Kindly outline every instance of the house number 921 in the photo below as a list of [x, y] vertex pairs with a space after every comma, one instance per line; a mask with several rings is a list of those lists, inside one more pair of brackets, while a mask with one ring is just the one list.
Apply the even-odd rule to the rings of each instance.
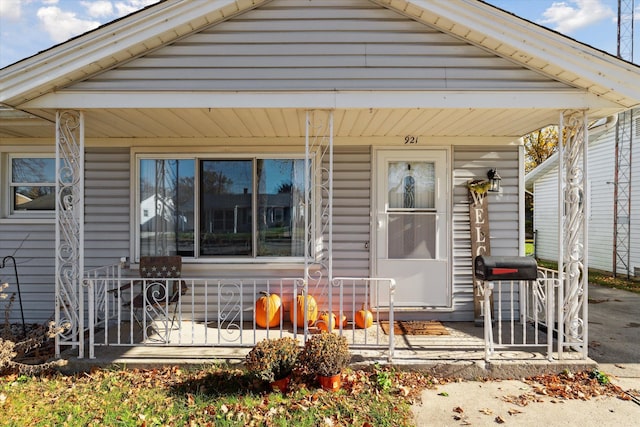
[[404, 144], [418, 144], [418, 137], [414, 136], [405, 136], [404, 139]]

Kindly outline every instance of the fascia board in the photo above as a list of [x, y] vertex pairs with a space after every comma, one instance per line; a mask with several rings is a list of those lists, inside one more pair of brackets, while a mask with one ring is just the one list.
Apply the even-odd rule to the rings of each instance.
[[[450, 28], [439, 27], [437, 22], [430, 22], [424, 18], [424, 14], [435, 14], [447, 21], [465, 27], [511, 47], [521, 55], [537, 58], [564, 69], [596, 84], [620, 93], [620, 98], [627, 97], [640, 104], [640, 85], [636, 84], [640, 77], [640, 67], [554, 33], [545, 28], [518, 18], [490, 5], [474, 0], [409, 0], [405, 2], [424, 11], [418, 19], [451, 34]], [[375, 2], [400, 11], [392, 0], [380, 1]], [[516, 55], [509, 58], [531, 68], [528, 64]], [[550, 75], [555, 79], [562, 80], [558, 76]]]
[[84, 109], [107, 108], [325, 108], [330, 109], [357, 108], [422, 108], [505, 109], [576, 109], [580, 110], [595, 109], [620, 110], [620, 105], [583, 91], [552, 91], [548, 92], [526, 91], [451, 91], [326, 91], [294, 92], [290, 91], [270, 92], [173, 92], [95, 91], [89, 92], [62, 91], [54, 93], [49, 93], [20, 105], [20, 109]]
[[[195, 1], [168, 0], [78, 37], [26, 60], [0, 70], [0, 104], [43, 87], [43, 93], [55, 87], [47, 88], [52, 82], [56, 82], [86, 67], [93, 70], [91, 74], [101, 71], [107, 67], [94, 67], [100, 62], [140, 45], [149, 50], [172, 41], [199, 29], [190, 26], [190, 22], [201, 22], [203, 27], [208, 26], [271, 0], [219, 0]], [[179, 27], [189, 25], [189, 30], [183, 34], [176, 32]], [[165, 35], [160, 44], [151, 41]]]

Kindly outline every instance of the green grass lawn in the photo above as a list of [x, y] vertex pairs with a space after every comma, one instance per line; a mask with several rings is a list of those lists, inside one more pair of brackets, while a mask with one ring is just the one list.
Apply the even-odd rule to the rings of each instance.
[[[611, 273], [593, 269], [589, 269], [589, 282], [592, 283], [603, 286], [620, 289], [637, 293], [640, 293], [640, 281], [636, 280], [628, 279], [619, 276], [614, 278]], [[544, 267], [552, 269], [557, 269], [557, 263], [543, 260], [538, 260], [538, 264], [540, 267]]]
[[325, 392], [303, 376], [295, 376], [291, 390], [284, 394], [268, 391], [265, 385], [252, 379], [244, 370], [222, 365], [212, 365], [204, 367], [187, 369], [172, 367], [147, 370], [100, 370], [74, 375], [51, 374], [38, 376], [8, 375], [0, 378], [0, 426], [181, 426], [185, 425], [206, 426], [315, 426], [322, 425], [345, 426], [411, 426], [413, 422], [410, 406], [424, 388], [432, 386], [429, 378], [420, 373], [395, 371], [389, 368], [373, 367], [369, 370], [350, 370], [343, 374], [343, 388], [337, 392]]

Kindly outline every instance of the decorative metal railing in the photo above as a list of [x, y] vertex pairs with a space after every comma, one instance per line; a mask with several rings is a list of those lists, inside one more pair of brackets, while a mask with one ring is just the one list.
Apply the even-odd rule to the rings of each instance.
[[[83, 283], [88, 304], [88, 332], [84, 335], [88, 342], [89, 358], [95, 358], [95, 348], [102, 346], [194, 346], [251, 347], [264, 338], [290, 336], [305, 341], [311, 331], [308, 305], [299, 311], [291, 306], [298, 296], [313, 296], [320, 311], [332, 311], [338, 320], [347, 317], [348, 323], [336, 322], [335, 332], [346, 336], [352, 348], [380, 349], [392, 362], [396, 351], [394, 328], [389, 327], [388, 336], [377, 327], [358, 329], [355, 324], [355, 313], [364, 306], [372, 311], [375, 325], [387, 320], [393, 326], [395, 281], [388, 278], [360, 278], [336, 277], [327, 285], [308, 283], [304, 278], [254, 279], [220, 278], [184, 278], [150, 279], [126, 276], [121, 266], [115, 265], [85, 272]], [[493, 309], [487, 311], [484, 320], [484, 344], [485, 360], [490, 360], [498, 350], [541, 351], [549, 361], [562, 357], [562, 350], [566, 345], [559, 328], [563, 312], [558, 296], [562, 288], [557, 270], [539, 268], [537, 281], [502, 281], [484, 282], [486, 307], [490, 306], [493, 293]], [[278, 294], [282, 300], [278, 326], [262, 328], [258, 326], [254, 315], [255, 303], [261, 292]], [[297, 319], [301, 311], [303, 319]], [[328, 292], [316, 293], [320, 289]]]
[[[266, 279], [262, 278], [245, 279], [229, 278], [152, 278], [125, 277], [123, 269], [117, 265], [86, 271], [84, 281], [88, 304], [88, 322], [89, 358], [95, 358], [95, 346], [202, 346], [245, 347], [252, 346], [262, 339], [289, 336], [306, 340], [309, 332], [309, 310], [301, 310], [304, 319], [298, 319], [299, 312], [292, 306], [298, 295], [310, 295], [308, 282], [301, 278]], [[396, 283], [393, 279], [377, 278], [337, 278], [321, 289], [329, 289], [326, 295], [313, 295], [320, 310], [330, 310], [341, 318], [344, 314], [349, 321], [346, 325], [339, 322], [334, 331], [347, 337], [352, 347], [375, 347], [388, 352], [388, 357], [393, 358], [394, 346], [393, 327], [388, 335], [380, 334], [376, 327], [365, 330], [356, 328], [353, 317], [363, 304], [372, 308], [383, 292], [392, 302]], [[279, 326], [262, 328], [257, 325], [254, 313], [256, 300], [262, 292], [279, 294], [284, 305], [279, 313]], [[393, 303], [383, 314], [393, 321]], [[382, 313], [374, 309], [378, 322]]]
[[487, 310], [484, 317], [485, 357], [487, 361], [491, 359], [497, 349], [542, 349], [549, 361], [553, 360], [554, 351], [554, 338], [557, 338], [558, 348], [562, 347], [562, 339], [558, 332], [558, 320], [562, 314], [557, 305], [557, 296], [561, 287], [558, 272], [544, 268], [538, 268], [538, 280], [526, 281], [488, 281], [483, 283], [484, 288], [485, 307], [489, 307], [492, 293], [494, 298], [493, 310]]

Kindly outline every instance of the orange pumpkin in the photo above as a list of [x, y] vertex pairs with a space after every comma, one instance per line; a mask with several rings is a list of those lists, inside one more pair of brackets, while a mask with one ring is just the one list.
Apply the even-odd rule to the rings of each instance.
[[336, 315], [333, 313], [331, 313], [324, 311], [319, 315], [318, 321], [317, 319], [316, 325], [319, 329], [326, 332], [330, 332], [336, 329]]
[[367, 310], [363, 303], [362, 309], [356, 312], [354, 318], [356, 325], [360, 328], [365, 329], [373, 325], [373, 315], [371, 311]]
[[[334, 312], [329, 315], [329, 313], [325, 311], [320, 314], [318, 320], [316, 321], [316, 325], [320, 330], [330, 332], [339, 329], [339, 326], [337, 322], [337, 316]], [[347, 319], [346, 315], [342, 315], [341, 319], [342, 327], [343, 329], [347, 327]]]
[[[295, 304], [292, 301], [290, 309], [290, 319], [293, 324], [294, 320], [294, 313], [297, 313], [297, 326], [301, 327], [304, 326], [304, 311], [305, 299], [302, 295], [298, 295]], [[315, 299], [311, 295], [307, 295], [306, 302], [307, 300], [307, 317], [308, 325], [312, 325], [317, 320], [318, 316], [318, 307]]]
[[274, 327], [278, 326], [280, 322], [281, 298], [276, 294], [269, 294], [266, 292], [261, 292], [262, 296], [256, 301], [255, 308], [255, 320], [257, 325], [263, 328], [270, 327]]
[[347, 319], [346, 315], [343, 315], [342, 318], [342, 325], [343, 329], [347, 327]]

